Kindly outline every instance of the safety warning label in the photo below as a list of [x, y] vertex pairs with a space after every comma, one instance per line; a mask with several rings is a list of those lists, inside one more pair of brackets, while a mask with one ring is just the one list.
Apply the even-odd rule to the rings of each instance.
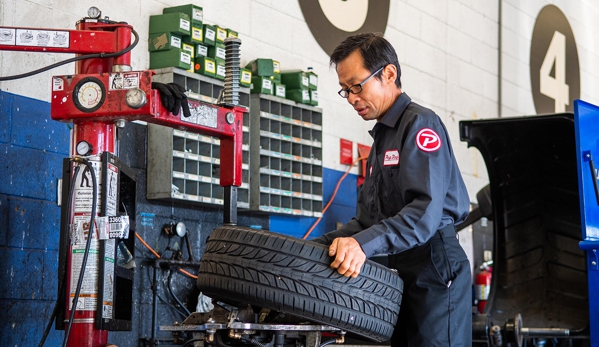
[[140, 72], [125, 72], [123, 73], [111, 73], [109, 76], [109, 90], [116, 90], [125, 89], [138, 88], [140, 83]]
[[[91, 213], [93, 201], [93, 181], [89, 167], [85, 165], [81, 165], [80, 173], [76, 177], [75, 182], [74, 213]], [[96, 212], [99, 213], [102, 202], [101, 199], [101, 162], [97, 160], [89, 160], [94, 171], [98, 185], [97, 190], [97, 199]]]
[[19, 29], [0, 27], [0, 45], [34, 46], [37, 47], [46, 47], [69, 48], [70, 42], [70, 33], [67, 31], [45, 30]]

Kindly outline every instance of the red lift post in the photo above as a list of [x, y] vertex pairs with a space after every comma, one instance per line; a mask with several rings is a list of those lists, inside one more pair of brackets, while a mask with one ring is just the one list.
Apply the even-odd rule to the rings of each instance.
[[[10, 27], [0, 27], [3, 40], [0, 46], [0, 50], [64, 53], [74, 53], [78, 56], [92, 54], [97, 56], [77, 61], [74, 75], [54, 76], [52, 80], [51, 118], [58, 121], [74, 123], [70, 146], [70, 156], [99, 156], [106, 151], [115, 155], [116, 125], [123, 126], [126, 121], [140, 120], [165, 126], [217, 137], [221, 140], [221, 170], [220, 183], [225, 189], [224, 224], [236, 224], [236, 189], [242, 183], [242, 139], [243, 115], [248, 109], [236, 105], [238, 98], [239, 66], [239, 46], [241, 41], [237, 39], [227, 39], [227, 77], [225, 83], [225, 104], [218, 106], [188, 99], [191, 116], [186, 118], [181, 111], [176, 117], [163, 107], [158, 90], [151, 89], [154, 72], [150, 70], [132, 71], [130, 61], [131, 34], [137, 35], [130, 24], [100, 19], [100, 11], [91, 7], [87, 17], [78, 22], [75, 30]], [[108, 331], [99, 329], [96, 309], [82, 310], [77, 304], [69, 340], [68, 347], [104, 347], [107, 343]], [[72, 245], [67, 252], [66, 299], [66, 318], [70, 313], [73, 294], [69, 284], [75, 270], [72, 266]], [[122, 55], [112, 57], [105, 56], [124, 51]], [[73, 224], [75, 214], [71, 212], [69, 219]], [[88, 212], [87, 219], [92, 215]]]

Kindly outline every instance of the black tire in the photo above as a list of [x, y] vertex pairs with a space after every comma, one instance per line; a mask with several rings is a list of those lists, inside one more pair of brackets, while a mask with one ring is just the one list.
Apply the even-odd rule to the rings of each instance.
[[284, 235], [234, 226], [223, 226], [214, 230], [207, 241], [206, 250], [202, 258], [197, 284], [200, 290], [208, 296], [224, 301], [249, 304], [264, 307], [342, 329], [380, 342], [388, 340], [392, 335], [399, 311], [403, 292], [403, 282], [397, 274], [386, 267], [367, 260], [356, 279], [343, 277], [329, 266], [333, 259], [328, 256], [327, 246]]

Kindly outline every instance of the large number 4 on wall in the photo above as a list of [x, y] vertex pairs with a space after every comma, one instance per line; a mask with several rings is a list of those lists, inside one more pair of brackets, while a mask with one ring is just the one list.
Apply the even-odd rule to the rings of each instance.
[[530, 56], [530, 75], [533, 100], [537, 114], [548, 113], [560, 113], [573, 110], [573, 100], [580, 98], [580, 74], [578, 56], [575, 38], [567, 19], [563, 12], [554, 5], [546, 5], [539, 13], [532, 34]]
[[569, 105], [569, 87], [566, 83], [566, 36], [558, 31], [555, 31], [539, 72], [540, 82], [540, 92], [543, 94], [555, 100], [555, 107], [554, 112], [561, 113], [566, 111], [566, 106]]

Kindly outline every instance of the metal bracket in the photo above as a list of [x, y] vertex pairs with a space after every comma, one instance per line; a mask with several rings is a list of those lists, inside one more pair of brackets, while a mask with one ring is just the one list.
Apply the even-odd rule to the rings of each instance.
[[589, 163], [590, 168], [591, 172], [591, 177], [593, 181], [593, 184], [595, 192], [598, 205], [599, 205], [599, 186], [597, 178], [597, 172], [595, 168], [593, 159], [590, 151], [583, 151], [582, 155], [583, 157], [583, 161], [588, 161]]
[[594, 271], [599, 271], [599, 256], [597, 250], [599, 247], [599, 242], [595, 241], [587, 240], [579, 242], [579, 248], [587, 252], [590, 261], [588, 266], [589, 270]]

